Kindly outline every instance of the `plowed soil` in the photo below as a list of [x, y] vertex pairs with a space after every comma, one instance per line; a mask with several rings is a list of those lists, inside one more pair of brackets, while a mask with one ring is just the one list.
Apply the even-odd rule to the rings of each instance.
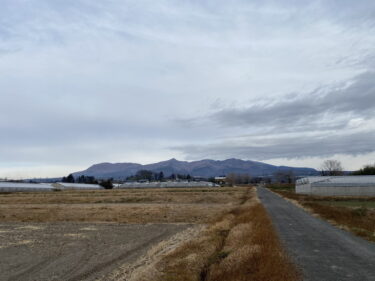
[[125, 263], [132, 263], [147, 252], [152, 246], [189, 227], [187, 224], [114, 224], [58, 223], [27, 223], [0, 223], [0, 280], [18, 281], [25, 280], [29, 281], [36, 280], [40, 281], [47, 280], [69, 281], [78, 280], [105, 280], [105, 276]]

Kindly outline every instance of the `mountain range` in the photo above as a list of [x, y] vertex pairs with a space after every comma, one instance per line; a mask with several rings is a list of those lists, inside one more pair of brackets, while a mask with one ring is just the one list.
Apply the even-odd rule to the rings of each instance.
[[135, 163], [104, 163], [96, 164], [83, 171], [73, 173], [74, 178], [82, 175], [89, 176], [93, 176], [96, 178], [105, 178], [124, 179], [129, 176], [136, 174], [137, 171], [142, 170], [148, 170], [156, 173], [163, 172], [165, 176], [169, 176], [172, 174], [189, 174], [192, 176], [210, 178], [208, 177], [223, 176], [231, 173], [248, 174], [253, 177], [264, 176], [271, 176], [275, 173], [281, 171], [292, 171], [297, 176], [302, 176], [317, 175], [320, 173], [316, 170], [311, 168], [299, 167], [277, 166], [255, 161], [247, 161], [233, 158], [221, 161], [208, 159], [197, 161], [188, 162], [186, 161], [179, 161], [173, 158], [169, 160], [151, 164], [143, 165]]

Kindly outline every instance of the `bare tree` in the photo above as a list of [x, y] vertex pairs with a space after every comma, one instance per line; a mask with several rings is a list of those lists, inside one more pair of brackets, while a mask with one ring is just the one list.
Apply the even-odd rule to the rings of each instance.
[[336, 160], [325, 160], [322, 165], [321, 170], [321, 175], [324, 176], [342, 176], [343, 174], [343, 169], [340, 161]]
[[228, 185], [233, 186], [235, 185], [236, 181], [236, 174], [234, 173], [229, 173], [226, 177], [226, 181]]
[[251, 176], [248, 174], [243, 174], [229, 173], [226, 177], [226, 181], [228, 185], [233, 186], [236, 184], [249, 184], [251, 179]]
[[251, 179], [251, 178], [249, 174], [239, 174], [239, 183], [244, 184], [249, 184]]

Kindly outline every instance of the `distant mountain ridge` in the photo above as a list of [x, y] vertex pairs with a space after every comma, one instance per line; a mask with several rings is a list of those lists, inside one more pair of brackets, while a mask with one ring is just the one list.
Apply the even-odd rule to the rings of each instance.
[[83, 171], [73, 173], [74, 177], [77, 177], [82, 175], [89, 176], [93, 176], [97, 178], [105, 178], [124, 179], [129, 176], [133, 175], [140, 170], [149, 170], [155, 172], [163, 172], [166, 177], [172, 174], [189, 174], [192, 176], [207, 177], [205, 178], [226, 175], [229, 173], [235, 173], [248, 174], [253, 177], [264, 176], [270, 176], [276, 172], [281, 171], [292, 171], [297, 176], [319, 175], [318, 171], [312, 168], [300, 167], [277, 166], [255, 161], [235, 159], [235, 158], [224, 160], [212, 160], [208, 159], [190, 162], [177, 160], [173, 158], [169, 160], [151, 164], [143, 165], [135, 163], [102, 163], [96, 164]]

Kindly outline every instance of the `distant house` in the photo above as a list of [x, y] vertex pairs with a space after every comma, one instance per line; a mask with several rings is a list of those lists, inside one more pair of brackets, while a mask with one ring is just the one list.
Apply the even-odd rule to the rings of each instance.
[[313, 195], [328, 196], [375, 196], [375, 176], [318, 176], [314, 177], [308, 177], [296, 180], [296, 193], [303, 194]]
[[226, 177], [215, 177], [214, 180], [216, 184], [220, 184], [221, 185], [226, 184]]
[[201, 176], [193, 176], [192, 179], [194, 181], [203, 181], [207, 180], [205, 177]]

